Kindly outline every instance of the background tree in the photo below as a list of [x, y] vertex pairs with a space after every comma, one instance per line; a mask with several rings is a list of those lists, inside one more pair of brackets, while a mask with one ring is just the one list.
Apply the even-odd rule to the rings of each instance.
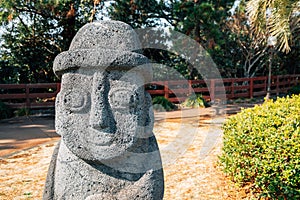
[[57, 81], [52, 71], [52, 63], [56, 55], [62, 51], [67, 50], [73, 37], [78, 29], [87, 22], [95, 10], [95, 6], [100, 7], [102, 5], [100, 1], [87, 0], [75, 1], [70, 0], [58, 1], [21, 0], [14, 1], [6, 0], [2, 0], [0, 10], [0, 21], [3, 31], [2, 37], [1, 60], [2, 60], [1, 71], [12, 71], [15, 75], [8, 78], [1, 78], [2, 82], [34, 83], [37, 82], [50, 82]]
[[[299, 53], [299, 39], [296, 34], [299, 26], [299, 4], [294, 0], [277, 0], [267, 1], [259, 0], [241, 1], [237, 12], [232, 12], [235, 0], [226, 1], [222, 0], [195, 0], [191, 1], [183, 0], [151, 0], [147, 1], [137, 0], [116, 0], [112, 1], [98, 0], [62, 0], [58, 1], [22, 0], [13, 1], [9, 0], [1, 0], [0, 5], [0, 32], [1, 36], [0, 41], [0, 82], [5, 83], [52, 82], [57, 80], [52, 71], [52, 62], [57, 54], [67, 49], [75, 33], [81, 26], [90, 21], [101, 20], [105, 17], [126, 22], [134, 28], [159, 27], [166, 27], [184, 34], [197, 41], [212, 57], [223, 77], [249, 77], [266, 74], [265, 65], [267, 64], [266, 33], [272, 34], [278, 38], [280, 51], [273, 60], [273, 72], [279, 74], [286, 73], [299, 73], [300, 58]], [[167, 66], [166, 74], [173, 77], [169, 69], [174, 69], [188, 79], [196, 79], [203, 78], [185, 58], [167, 51], [156, 49], [144, 49], [144, 53], [154, 62]], [[269, 7], [272, 11], [267, 23], [266, 17]], [[248, 6], [249, 19], [245, 12], [245, 1]], [[167, 41], [169, 36], [161, 31]]]
[[[108, 10], [108, 16], [112, 19], [122, 21], [129, 24], [134, 28], [153, 27], [161, 26], [165, 27], [167, 26], [172, 27], [176, 22], [173, 8], [177, 1], [172, 1], [168, 3], [161, 1], [152, 0], [148, 1], [137, 0], [133, 1], [123, 0], [115, 0], [111, 5]], [[153, 63], [157, 63], [162, 65], [155, 65], [155, 67], [159, 73], [154, 73], [154, 79], [159, 80], [172, 79], [173, 75], [174, 74], [170, 74], [170, 68], [176, 69], [178, 72], [182, 74], [185, 78], [190, 79], [192, 78], [192, 72], [188, 68], [188, 63], [183, 59], [176, 55], [164, 50], [158, 49], [143, 49], [145, 55], [152, 60]], [[157, 33], [161, 37], [165, 38], [167, 41], [169, 36], [162, 31], [158, 30]], [[167, 49], [166, 44], [155, 44], [162, 46], [162, 49]], [[150, 40], [146, 42], [152, 44], [157, 42], [154, 40]]]
[[245, 2], [241, 2], [238, 9], [226, 20], [226, 24], [228, 31], [227, 31], [235, 42], [236, 46], [235, 50], [237, 58], [237, 63], [234, 65], [238, 72], [239, 76], [248, 78], [253, 77], [257, 75], [262, 72], [264, 67], [267, 54], [267, 45], [263, 42], [262, 42], [261, 38], [253, 37], [253, 33], [251, 32], [251, 28], [249, 23], [248, 18], [245, 12]]
[[[182, 0], [160, 1], [153, 0], [149, 1], [141, 1], [137, 0], [133, 1], [123, 0], [116, 0], [110, 5], [108, 16], [113, 19], [123, 21], [135, 28], [145, 27], [164, 26], [187, 35], [198, 42], [210, 53], [214, 60], [220, 68], [224, 76], [232, 76], [232, 63], [234, 63], [230, 48], [235, 48], [234, 41], [229, 42], [228, 32], [224, 33], [223, 30], [225, 26], [225, 20], [227, 16], [227, 8], [231, 6], [234, 1], [188, 1]], [[145, 50], [145, 54], [155, 62], [159, 62], [163, 61], [163, 64], [175, 69], [185, 77], [189, 79], [201, 78], [201, 75], [193, 67], [193, 66], [184, 59], [179, 59], [178, 56], [167, 54], [169, 53], [156, 50]]]

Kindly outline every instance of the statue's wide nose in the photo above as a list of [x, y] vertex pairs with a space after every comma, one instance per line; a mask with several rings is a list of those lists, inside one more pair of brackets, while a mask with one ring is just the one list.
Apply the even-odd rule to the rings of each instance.
[[110, 133], [115, 133], [116, 129], [116, 124], [111, 108], [109, 104], [108, 97], [109, 88], [110, 88], [108, 79], [105, 72], [97, 72], [94, 74], [93, 81], [91, 97], [91, 102], [92, 102], [90, 114], [90, 125], [91, 127], [100, 131], [104, 131]]

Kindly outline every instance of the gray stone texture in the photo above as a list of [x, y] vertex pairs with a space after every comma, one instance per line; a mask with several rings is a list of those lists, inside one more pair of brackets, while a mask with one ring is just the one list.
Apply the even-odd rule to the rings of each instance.
[[144, 84], [152, 79], [152, 70], [146, 57], [139, 53], [140, 45], [134, 30], [126, 24], [118, 21], [104, 21], [90, 23], [81, 28], [73, 39], [69, 50], [58, 55], [54, 62], [54, 72], [62, 79], [61, 90], [56, 99], [56, 131], [62, 138], [54, 152], [49, 168], [43, 199], [89, 200], [102, 199], [124, 200], [129, 199], [149, 199], [158, 200], [163, 198], [164, 185], [162, 165], [159, 150], [155, 137], [152, 132], [154, 119], [150, 96], [144, 89]]

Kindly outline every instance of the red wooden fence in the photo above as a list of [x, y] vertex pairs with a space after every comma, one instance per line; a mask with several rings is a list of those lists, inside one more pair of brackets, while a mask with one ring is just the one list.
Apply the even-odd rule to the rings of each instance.
[[[147, 87], [147, 91], [153, 96], [163, 96], [167, 98], [172, 102], [176, 103], [183, 102], [187, 97], [193, 93], [201, 93], [205, 99], [209, 101], [217, 99], [225, 93], [227, 99], [244, 98], [252, 98], [260, 96], [265, 96], [267, 92], [267, 83], [268, 77], [241, 78], [212, 79], [206, 80], [196, 80], [168, 81], [161, 81], [153, 82]], [[272, 76], [271, 83], [271, 94], [279, 95], [281, 93], [287, 93], [290, 88], [300, 83], [300, 74], [296, 75], [290, 75]]]
[[39, 84], [0, 84], [0, 100], [6, 103], [9, 107], [14, 108], [41, 108], [54, 107], [55, 103], [55, 98], [57, 94], [60, 90], [60, 83], [41, 83]]
[[[156, 81], [146, 86], [147, 91], [151, 94], [152, 97], [159, 96], [164, 96], [172, 102], [177, 103], [183, 102], [187, 97], [193, 93], [201, 93], [206, 100], [214, 100], [220, 98], [220, 96], [226, 94], [226, 99], [243, 98], [251, 98], [261, 96], [265, 96], [267, 92], [267, 77], [256, 77], [252, 78], [232, 78], [222, 79], [196, 80], [165, 81]], [[52, 107], [54, 106], [55, 98], [60, 89], [60, 83], [46, 83], [44, 84], [0, 84], [0, 100], [4, 102], [12, 108], [39, 108]], [[272, 76], [271, 85], [271, 94], [287, 93], [290, 88], [300, 83], [300, 74], [296, 75], [292, 75]]]

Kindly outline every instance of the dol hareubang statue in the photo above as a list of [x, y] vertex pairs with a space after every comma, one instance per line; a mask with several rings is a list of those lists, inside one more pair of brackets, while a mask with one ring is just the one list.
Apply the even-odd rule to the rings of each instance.
[[160, 156], [156, 140], [152, 132], [154, 119], [151, 107], [151, 97], [144, 89], [144, 84], [150, 81], [152, 76], [151, 66], [147, 64], [147, 58], [133, 50], [140, 49], [139, 42], [135, 33], [131, 27], [124, 23], [116, 21], [105, 21], [87, 24], [78, 31], [71, 44], [69, 50], [58, 55], [54, 62], [54, 72], [62, 79], [61, 90], [57, 97], [56, 106], [56, 131], [63, 137], [54, 152], [50, 165], [46, 182], [43, 199], [68, 199], [72, 200], [121, 199], [149, 199], [158, 200], [163, 198], [164, 183]]

